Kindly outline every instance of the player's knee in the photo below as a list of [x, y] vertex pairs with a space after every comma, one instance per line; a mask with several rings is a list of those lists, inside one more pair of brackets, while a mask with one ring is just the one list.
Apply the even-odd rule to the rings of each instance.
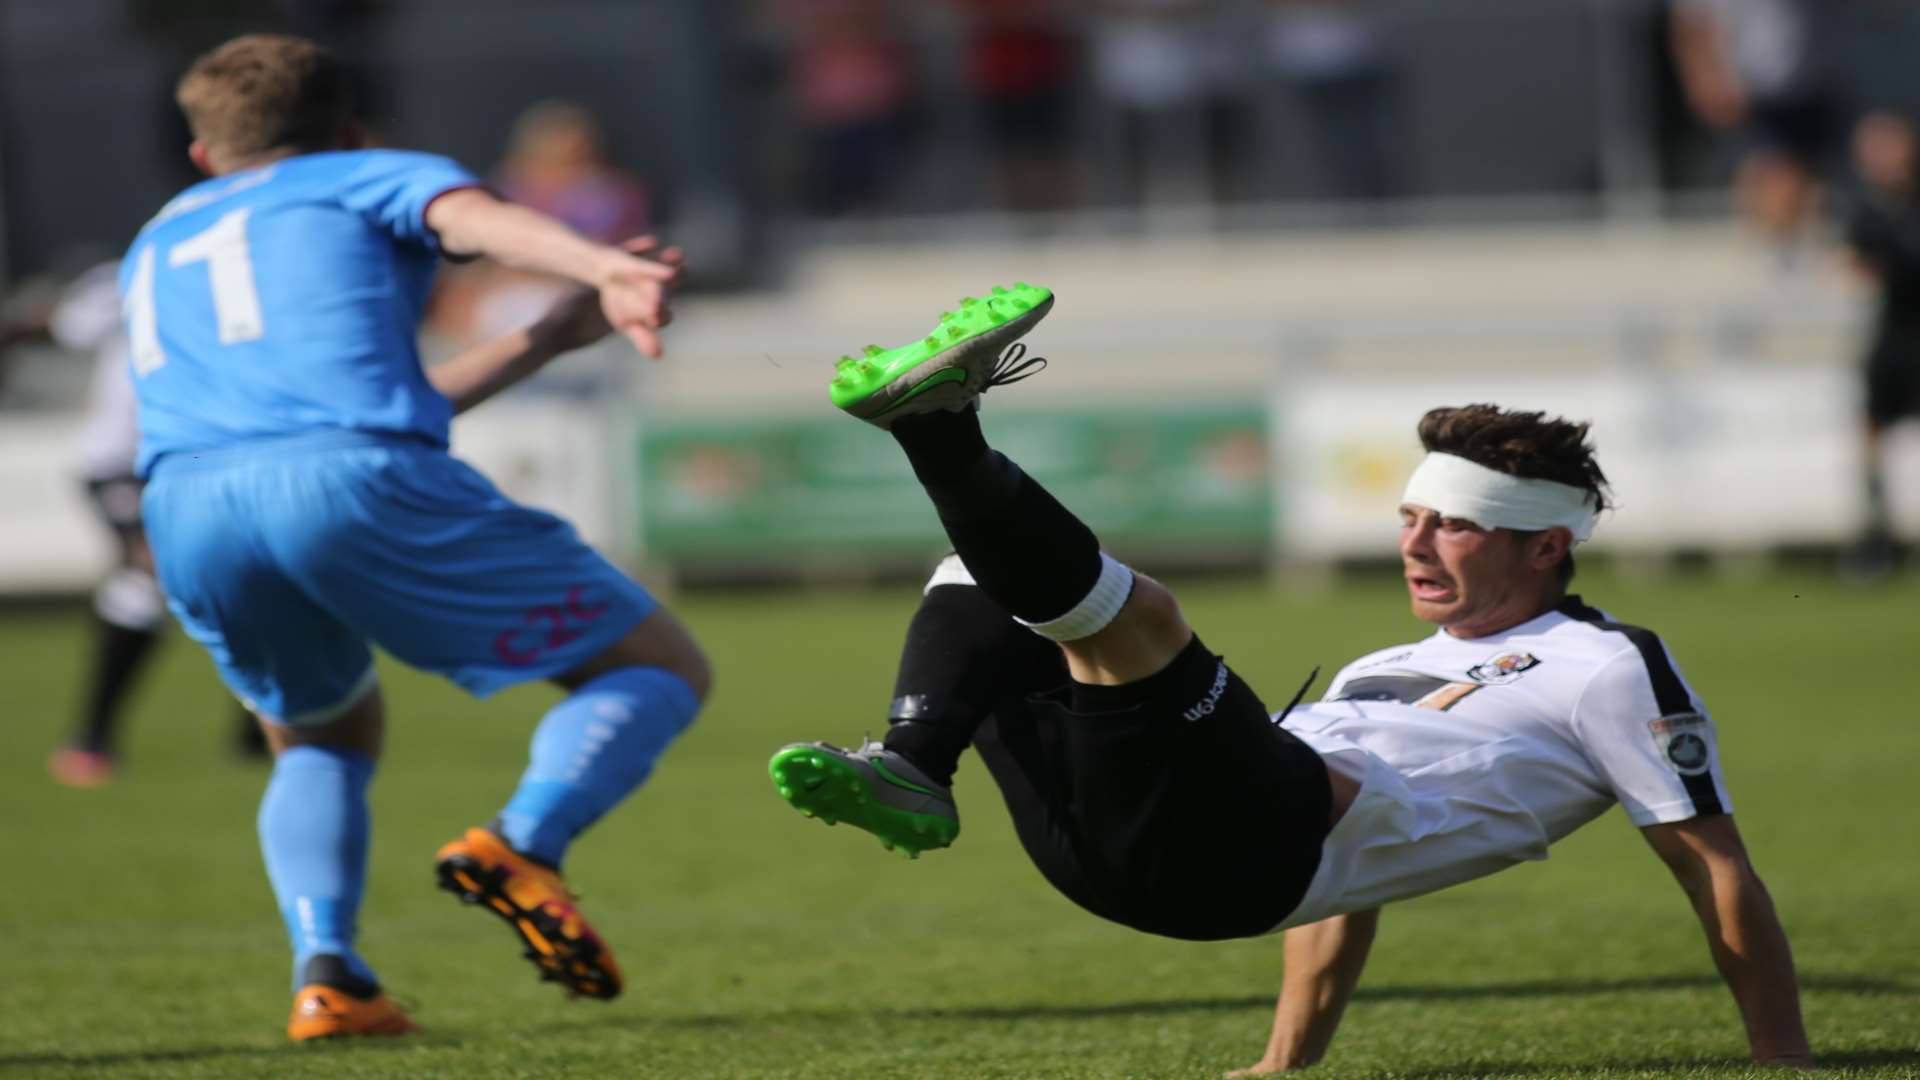
[[713, 678], [712, 663], [707, 654], [684, 624], [662, 608], [637, 630], [644, 633], [643, 647], [651, 665], [671, 672], [684, 681], [703, 702], [710, 692]]
[[1121, 613], [1136, 630], [1172, 641], [1177, 640], [1181, 647], [1193, 633], [1172, 590], [1136, 570], [1133, 589]]
[[275, 757], [296, 746], [315, 746], [359, 752], [376, 761], [380, 758], [384, 744], [385, 714], [383, 695], [376, 684], [335, 716], [323, 723], [297, 726], [280, 723], [262, 723], [262, 730]]
[[702, 648], [689, 635], [685, 649], [668, 669], [689, 685], [703, 702], [708, 697], [712, 689], [713, 672], [711, 660]]
[[667, 671], [685, 682], [702, 701], [711, 691], [713, 676], [711, 661], [689, 631], [670, 611], [663, 607], [657, 609], [612, 646], [589, 663], [556, 679], [563, 686], [573, 689], [601, 674], [624, 667], [649, 667]]

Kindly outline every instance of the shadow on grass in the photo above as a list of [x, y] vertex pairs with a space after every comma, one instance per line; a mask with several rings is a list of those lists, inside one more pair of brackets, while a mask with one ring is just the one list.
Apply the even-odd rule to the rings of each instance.
[[[972, 1021], [1069, 1020], [1271, 1009], [1273, 994], [1241, 996], [1090, 1003], [1021, 1003], [1000, 1005], [922, 1006], [904, 1008], [784, 1010], [744, 1014], [725, 1013], [677, 1016], [603, 1016], [578, 1023], [582, 1027], [655, 1026], [688, 1029], [725, 1029], [749, 1026], [848, 1021]], [[1436, 1001], [1589, 996], [1626, 992], [1717, 989], [1724, 985], [1716, 975], [1704, 974], [1655, 976], [1607, 980], [1537, 980], [1481, 985], [1409, 985], [1359, 988], [1354, 995], [1359, 1002]], [[1866, 976], [1809, 974], [1801, 977], [1802, 988], [1809, 992], [1871, 996], [1920, 992], [1920, 987], [1897, 980]]]
[[[91, 1070], [182, 1062], [197, 1062], [224, 1059], [277, 1059], [287, 1064], [321, 1055], [418, 1049], [423, 1043], [420, 1038], [401, 1039], [365, 1039], [315, 1042], [274, 1046], [213, 1046], [79, 1054], [51, 1052], [38, 1053], [0, 1054], [0, 1069], [56, 1068], [61, 1067]], [[433, 1036], [431, 1044], [450, 1047], [457, 1045], [457, 1040]]]
[[[1358, 988], [1353, 997], [1359, 1001], [1428, 1001], [1575, 996], [1587, 996], [1620, 992], [1710, 989], [1724, 986], [1718, 975], [1703, 973], [1650, 976], [1626, 979], [1570, 980], [1562, 979], [1521, 981], [1481, 985], [1413, 985]], [[1870, 976], [1803, 974], [1799, 980], [1803, 991], [1871, 996], [1875, 995], [1920, 992], [1920, 987], [1898, 980]]]
[[[1358, 988], [1353, 999], [1364, 1002], [1435, 1001], [1589, 996], [1624, 992], [1711, 989], [1724, 985], [1716, 975], [1704, 974], [1655, 976], [1609, 980], [1540, 980], [1478, 985], [1408, 985]], [[1228, 1011], [1272, 1006], [1274, 995], [1077, 1004], [1033, 1004], [949, 1007], [925, 1007], [878, 1011], [870, 1015], [891, 1019], [962, 1020], [1078, 1019], [1116, 1016]], [[1811, 992], [1876, 995], [1919, 989], [1894, 980], [1860, 976], [1808, 976], [1801, 979], [1803, 989]]]
[[[1724, 1058], [1700, 1056], [1685, 1058], [1631, 1059], [1610, 1061], [1605, 1064], [1586, 1066], [1563, 1063], [1505, 1063], [1484, 1061], [1414, 1070], [1399, 1074], [1409, 1080], [1447, 1080], [1473, 1078], [1523, 1077], [1550, 1074], [1557, 1076], [1611, 1076], [1626, 1072], [1650, 1072], [1669, 1073], [1687, 1070], [1741, 1068], [1747, 1063]], [[1920, 1050], [1875, 1049], [1834, 1052], [1816, 1055], [1822, 1069], [1849, 1069], [1920, 1065]]]

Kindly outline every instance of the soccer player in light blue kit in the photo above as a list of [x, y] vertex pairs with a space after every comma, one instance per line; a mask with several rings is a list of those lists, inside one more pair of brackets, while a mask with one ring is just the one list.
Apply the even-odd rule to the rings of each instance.
[[[354, 946], [370, 836], [367, 797], [386, 721], [369, 644], [482, 695], [536, 678], [554, 681], [570, 693], [540, 721], [521, 783], [489, 829], [470, 829], [438, 853], [440, 884], [508, 920], [545, 977], [584, 997], [611, 998], [621, 990], [619, 969], [562, 884], [558, 867], [571, 840], [645, 780], [657, 758], [696, 715], [711, 678], [705, 656], [677, 619], [551, 515], [516, 505], [447, 451], [450, 417], [614, 328], [655, 358], [681, 256], [641, 240], [624, 250], [593, 244], [543, 215], [498, 201], [452, 160], [416, 153], [361, 148], [341, 67], [323, 48], [298, 38], [258, 35], [234, 39], [197, 60], [176, 94], [195, 135], [189, 155], [211, 178], [176, 196], [138, 235], [120, 276], [141, 412], [145, 512], [162, 584], [183, 627], [211, 653], [226, 683], [262, 720], [277, 758], [257, 822], [267, 869], [294, 947], [293, 1039], [414, 1030]], [[415, 335], [438, 258], [485, 256], [587, 285], [533, 326], [424, 371]]]

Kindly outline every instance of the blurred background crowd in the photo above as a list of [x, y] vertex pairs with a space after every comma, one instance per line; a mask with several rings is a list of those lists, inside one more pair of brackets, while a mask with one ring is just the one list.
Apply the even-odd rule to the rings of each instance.
[[[0, 162], [4, 162], [7, 272], [14, 280], [54, 267], [83, 247], [115, 248], [170, 191], [191, 180], [168, 90], [175, 74], [196, 52], [239, 31], [273, 26], [322, 38], [354, 61], [367, 116], [385, 139], [495, 166], [499, 183], [605, 235], [655, 220], [694, 226], [729, 241], [725, 268], [751, 280], [763, 272], [767, 228], [791, 220], [876, 222], [933, 215], [1038, 214], [1025, 228], [1138, 227], [1142, 208], [1265, 208], [1265, 222], [1441, 220], [1477, 214], [1692, 214], [1717, 210], [1719, 193], [1738, 176], [1744, 205], [1777, 227], [1809, 201], [1810, 185], [1779, 179], [1793, 170], [1814, 181], [1845, 175], [1849, 126], [1868, 110], [1920, 107], [1912, 47], [1920, 38], [1920, 11], [1896, 0], [1491, 0], [1441, 4], [1393, 0], [560, 0], [533, 6], [502, 0], [77, 0], [10, 3], [0, 13]], [[1786, 169], [1740, 169], [1755, 149], [1776, 150]]]
[[[1842, 545], [1879, 536], [1867, 567], [1892, 567], [1902, 515], [1920, 523], [1920, 499], [1882, 438], [1919, 405], [1913, 126], [1920, 103], [1920, 6], [1893, 0], [548, 0], [15, 0], [0, 6], [0, 279], [13, 344], [0, 366], [1, 488], [18, 489], [51, 467], [35, 451], [78, 415], [87, 392], [86, 342], [48, 340], [51, 312], [79, 273], [108, 259], [191, 174], [170, 86], [190, 57], [237, 32], [279, 28], [325, 40], [351, 62], [368, 124], [383, 142], [453, 155], [497, 187], [602, 239], [658, 228], [692, 252], [700, 297], [674, 332], [672, 363], [642, 370], [614, 352], [557, 367], [517, 400], [576, 409], [565, 454], [470, 422], [472, 456], [491, 460], [636, 562], [751, 567], [756, 541], [892, 535], [832, 464], [836, 436], [775, 425], [814, 415], [821, 365], [867, 340], [918, 334], [918, 313], [996, 280], [1025, 276], [1057, 287], [1066, 302], [1048, 344], [1074, 358], [1024, 397], [1041, 405], [1215, 417], [1195, 428], [1159, 432], [1161, 457], [1191, 435], [1190, 468], [1110, 494], [1111, 514], [1189, 524], [1203, 516], [1174, 496], [1239, 491], [1241, 532], [1163, 534], [1162, 548], [1266, 564], [1352, 555], [1375, 542], [1357, 522], [1341, 542], [1339, 493], [1378, 499], [1405, 458], [1402, 412], [1419, 396], [1521, 395], [1597, 417], [1611, 444], [1644, 453], [1647, 489], [1624, 501], [1618, 542], [1664, 551]], [[434, 354], [517, 325], [548, 300], [553, 285], [480, 265], [446, 272], [430, 323]], [[1061, 471], [1084, 470], [1091, 500], [1120, 463], [1090, 413], [1083, 437], [1048, 444]], [[1769, 500], [1765, 520], [1698, 513], [1701, 494], [1733, 505], [1732, 490]], [[1738, 440], [1749, 464], [1780, 453], [1779, 474], [1712, 472]], [[17, 558], [0, 589], [76, 578]], [[1354, 434], [1354, 408], [1386, 414], [1380, 434]]]

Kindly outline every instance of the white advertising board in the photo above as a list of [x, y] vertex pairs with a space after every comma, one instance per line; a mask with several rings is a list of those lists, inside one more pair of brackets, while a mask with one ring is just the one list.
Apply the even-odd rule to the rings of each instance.
[[79, 414], [0, 418], [0, 591], [15, 593], [50, 593], [88, 589], [106, 571], [112, 558], [113, 538], [91, 508], [74, 463], [72, 441], [80, 419]]
[[[1273, 393], [1279, 556], [1295, 560], [1391, 555], [1396, 538], [1398, 494], [1422, 453], [1414, 430], [1423, 413], [1436, 405], [1487, 402], [1590, 420], [1600, 462], [1611, 482], [1618, 508], [1603, 518], [1591, 544], [1613, 550], [1756, 550], [1784, 544], [1846, 542], [1858, 534], [1864, 513], [1857, 414], [1857, 378], [1847, 369], [1738, 369], [1611, 371], [1591, 375], [1469, 371], [1456, 374], [1333, 375], [1292, 381]], [[1896, 441], [1891, 483], [1897, 516], [1907, 536], [1920, 530], [1920, 440], [1908, 432]]]
[[[510, 498], [566, 517], [595, 548], [618, 558], [620, 515], [611, 496], [627, 482], [629, 457], [609, 436], [609, 422], [595, 406], [561, 399], [539, 398], [521, 401], [506, 397], [454, 422], [454, 452], [491, 478]], [[93, 514], [74, 469], [70, 445], [80, 417], [77, 413], [0, 419], [0, 592], [30, 595], [89, 590], [110, 565], [113, 540]]]

